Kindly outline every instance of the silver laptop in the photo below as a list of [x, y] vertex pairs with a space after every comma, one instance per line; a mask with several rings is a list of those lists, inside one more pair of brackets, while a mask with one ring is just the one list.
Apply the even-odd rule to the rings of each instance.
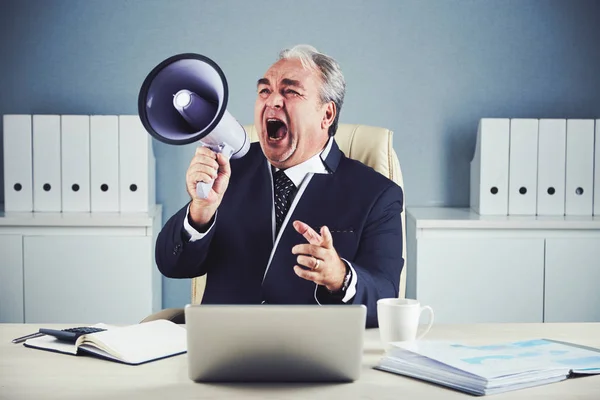
[[325, 306], [297, 305], [186, 305], [185, 311], [188, 351], [188, 370], [190, 379], [203, 382], [236, 381], [252, 382], [256, 381], [315, 382], [352, 381], [359, 378], [361, 367], [366, 317], [366, 307], [362, 305], [329, 305]]

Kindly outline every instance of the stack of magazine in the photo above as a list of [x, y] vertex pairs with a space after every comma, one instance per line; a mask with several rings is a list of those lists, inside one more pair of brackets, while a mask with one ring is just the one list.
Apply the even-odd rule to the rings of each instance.
[[476, 395], [493, 394], [547, 384], [564, 380], [575, 374], [600, 374], [600, 350], [563, 342], [559, 342], [545, 339], [537, 339], [517, 342], [478, 346], [471, 346], [457, 343], [434, 341], [418, 341], [410, 343], [395, 343], [375, 368], [424, 380]]

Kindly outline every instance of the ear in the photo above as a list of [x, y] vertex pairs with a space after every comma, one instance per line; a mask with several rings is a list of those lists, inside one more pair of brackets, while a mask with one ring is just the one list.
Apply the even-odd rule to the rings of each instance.
[[327, 129], [332, 125], [334, 120], [337, 113], [336, 107], [334, 102], [332, 101], [331, 101], [324, 105], [324, 112], [325, 110], [321, 123], [321, 128], [323, 129]]

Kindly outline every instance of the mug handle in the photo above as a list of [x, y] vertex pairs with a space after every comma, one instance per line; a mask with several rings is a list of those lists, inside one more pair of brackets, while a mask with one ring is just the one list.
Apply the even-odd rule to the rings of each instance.
[[425, 310], [429, 311], [430, 317], [428, 324], [424, 331], [417, 337], [417, 341], [418, 340], [424, 337], [429, 331], [433, 323], [434, 319], [434, 313], [431, 307], [429, 306], [424, 306], [420, 308], [420, 311], [419, 320], [422, 313]]

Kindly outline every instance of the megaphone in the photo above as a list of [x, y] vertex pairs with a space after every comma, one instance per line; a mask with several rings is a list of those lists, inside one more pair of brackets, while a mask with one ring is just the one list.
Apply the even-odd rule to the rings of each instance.
[[[203, 145], [230, 158], [240, 158], [246, 154], [250, 146], [250, 140], [242, 125], [226, 110], [228, 99], [228, 86], [224, 73], [214, 61], [203, 55], [191, 53], [186, 53], [173, 56], [158, 64], [148, 75], [142, 85], [138, 99], [138, 112], [145, 129], [158, 140], [167, 144], [182, 145], [198, 141]], [[213, 184], [212, 182], [198, 182], [196, 189], [197, 195], [201, 198], [207, 198]]]

